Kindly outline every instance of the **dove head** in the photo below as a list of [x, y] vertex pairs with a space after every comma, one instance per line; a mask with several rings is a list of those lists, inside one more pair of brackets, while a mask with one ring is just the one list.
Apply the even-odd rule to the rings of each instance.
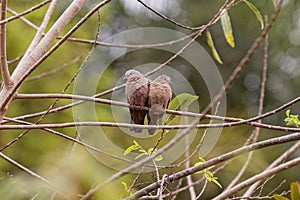
[[125, 74], [124, 79], [128, 79], [127, 80], [131, 78], [132, 77], [145, 76], [138, 71], [136, 70], [128, 70]]
[[155, 79], [154, 82], [157, 82], [163, 84], [167, 84], [171, 83], [171, 80], [169, 76], [165, 75], [161, 75]]

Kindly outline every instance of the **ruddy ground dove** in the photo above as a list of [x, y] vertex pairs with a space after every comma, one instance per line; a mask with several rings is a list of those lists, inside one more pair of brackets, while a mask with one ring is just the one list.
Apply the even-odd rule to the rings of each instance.
[[[125, 93], [127, 100], [129, 104], [135, 106], [148, 107], [148, 100], [149, 86], [150, 80], [143, 75], [143, 74], [136, 70], [128, 70], [125, 74], [125, 75], [124, 79], [128, 79], [125, 88]], [[130, 108], [131, 122], [133, 124], [139, 124], [143, 125], [144, 123], [144, 119], [147, 113], [147, 111], [146, 110]], [[133, 128], [129, 129], [132, 130], [136, 132], [140, 132], [143, 131], [139, 128]]]
[[[150, 83], [149, 92], [149, 97], [148, 104], [150, 108], [150, 109], [147, 116], [149, 125], [157, 125], [158, 120], [160, 120], [163, 116], [167, 107], [168, 107], [170, 101], [172, 97], [172, 91], [170, 85], [170, 77], [165, 75], [161, 75], [154, 80]], [[154, 134], [156, 130], [155, 128], [150, 128], [152, 129], [148, 129], [149, 134], [152, 135]]]

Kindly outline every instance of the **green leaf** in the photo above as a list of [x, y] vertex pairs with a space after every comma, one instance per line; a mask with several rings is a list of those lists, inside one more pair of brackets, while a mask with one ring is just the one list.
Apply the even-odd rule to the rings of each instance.
[[220, 63], [220, 64], [224, 64], [223, 63], [215, 47], [211, 34], [207, 28], [206, 34], [207, 38], [207, 42], [209, 46], [211, 49], [213, 57], [217, 60], [216, 61]]
[[215, 177], [214, 178], [213, 177], [211, 181], [221, 188], [222, 188], [222, 185], [216, 180], [219, 178]]
[[277, 5], [276, 0], [272, 0], [273, 6], [276, 7]]
[[126, 183], [122, 181], [121, 184], [123, 185], [125, 192], [127, 189], [128, 188]]
[[290, 200], [287, 198], [277, 194], [273, 194], [274, 199], [277, 200]]
[[221, 19], [221, 23], [224, 35], [227, 42], [232, 48], [236, 46], [235, 45], [232, 29], [230, 17], [227, 11], [228, 10], [223, 10], [221, 14], [222, 14]]
[[141, 148], [140, 150], [139, 148], [139, 152], [146, 154], [147, 154], [149, 153], [145, 150]]
[[140, 149], [142, 147], [134, 140], [133, 139], [134, 144], [130, 146], [125, 150], [124, 155], [126, 155], [132, 151]]
[[298, 181], [294, 182], [292, 182], [290, 186], [290, 190], [291, 192], [290, 194], [291, 200], [300, 200], [300, 186]]
[[262, 30], [264, 27], [264, 25], [263, 18], [260, 12], [259, 11], [253, 4], [246, 0], [243, 1], [247, 4], [247, 5], [254, 13], [255, 14], [258, 21], [260, 22], [261, 28]]
[[[178, 95], [169, 103], [168, 109], [173, 110], [183, 110], [200, 97], [196, 96], [186, 93], [182, 93]], [[180, 117], [176, 115], [167, 115], [166, 120], [167, 124], [170, 124], [176, 117]]]
[[135, 157], [135, 161], [136, 160], [141, 157], [149, 154], [146, 153], [148, 152], [143, 152], [145, 153], [142, 153]]
[[149, 155], [156, 152], [157, 150], [158, 149], [152, 150], [155, 148], [150, 148], [149, 147], [148, 152]]
[[290, 114], [290, 110], [286, 110], [286, 115], [288, 118]]
[[286, 115], [287, 117], [283, 120], [285, 121], [287, 126], [291, 126], [300, 127], [300, 122], [298, 116], [299, 115], [292, 115], [290, 114], [290, 110], [288, 110], [286, 111]]
[[137, 141], [133, 140], [133, 141], [136, 146], [140, 146]]
[[158, 155], [157, 158], [156, 156], [154, 160], [158, 162], [159, 161], [163, 160], [163, 156], [162, 155]]

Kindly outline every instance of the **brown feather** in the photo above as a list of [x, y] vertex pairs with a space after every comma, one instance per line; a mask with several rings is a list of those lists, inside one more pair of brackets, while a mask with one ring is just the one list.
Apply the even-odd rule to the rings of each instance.
[[[149, 92], [149, 97], [148, 104], [150, 108], [150, 109], [147, 116], [149, 126], [150, 125], [157, 125], [158, 120], [162, 118], [164, 113], [167, 108], [172, 97], [172, 92], [171, 88], [169, 84], [170, 83], [170, 79], [167, 75], [162, 75], [158, 77], [155, 80], [150, 83]], [[153, 128], [148, 130], [149, 134], [151, 135], [155, 133], [156, 129]]]
[[[149, 82], [149, 80], [144, 75], [139, 72], [135, 70], [130, 70], [125, 73], [125, 77], [127, 81], [125, 88], [125, 93], [127, 100], [130, 105], [136, 106], [147, 107], [148, 105]], [[130, 108], [131, 122], [133, 124], [139, 124], [143, 125], [144, 123], [144, 119], [147, 113], [147, 111], [141, 109], [141, 110], [134, 109]], [[142, 130], [138, 128], [130, 129], [136, 132], [141, 132]]]

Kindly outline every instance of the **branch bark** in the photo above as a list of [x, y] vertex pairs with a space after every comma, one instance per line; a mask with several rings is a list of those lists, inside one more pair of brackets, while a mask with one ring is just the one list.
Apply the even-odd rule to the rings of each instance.
[[[4, 84], [3, 87], [7, 88], [11, 87], [12, 83], [8, 67], [7, 61], [6, 42], [6, 23], [4, 23], [0, 25], [0, 58], [1, 56], [0, 62], [1, 68], [1, 72], [3, 83]], [[1, 3], [1, 11], [0, 20], [2, 20], [6, 19], [7, 1], [8, 0], [2, 0]]]
[[230, 196], [244, 188], [256, 182], [257, 181], [273, 175], [279, 173], [279, 172], [290, 168], [300, 164], [300, 157], [299, 157], [292, 160], [282, 164], [278, 165], [278, 166], [271, 169], [267, 170], [248, 179], [242, 182], [229, 190], [214, 198], [213, 200], [220, 200], [225, 199]]
[[45, 36], [37, 45], [28, 56], [23, 58], [22, 64], [17, 66], [11, 77], [14, 82], [14, 87], [10, 88], [5, 88], [1, 91], [0, 96], [0, 121], [2, 121], [3, 117], [10, 102], [24, 79], [28, 76], [31, 69], [38, 60], [42, 57], [53, 42], [61, 32], [66, 26], [83, 7], [88, 0], [74, 0], [70, 5], [51, 28]]
[[[300, 139], [300, 132], [288, 135], [270, 139], [252, 144], [235, 150], [224, 154], [207, 161], [204, 163], [178, 172], [170, 176], [169, 177], [169, 181], [172, 182], [181, 179], [198, 171], [200, 171], [209, 167], [220, 163], [231, 159], [237, 156], [247, 152], [263, 148], [274, 145], [281, 144], [289, 142], [296, 141]], [[155, 182], [136, 192], [127, 199], [135, 199], [140, 197], [151, 192], [159, 187], [159, 183]]]

